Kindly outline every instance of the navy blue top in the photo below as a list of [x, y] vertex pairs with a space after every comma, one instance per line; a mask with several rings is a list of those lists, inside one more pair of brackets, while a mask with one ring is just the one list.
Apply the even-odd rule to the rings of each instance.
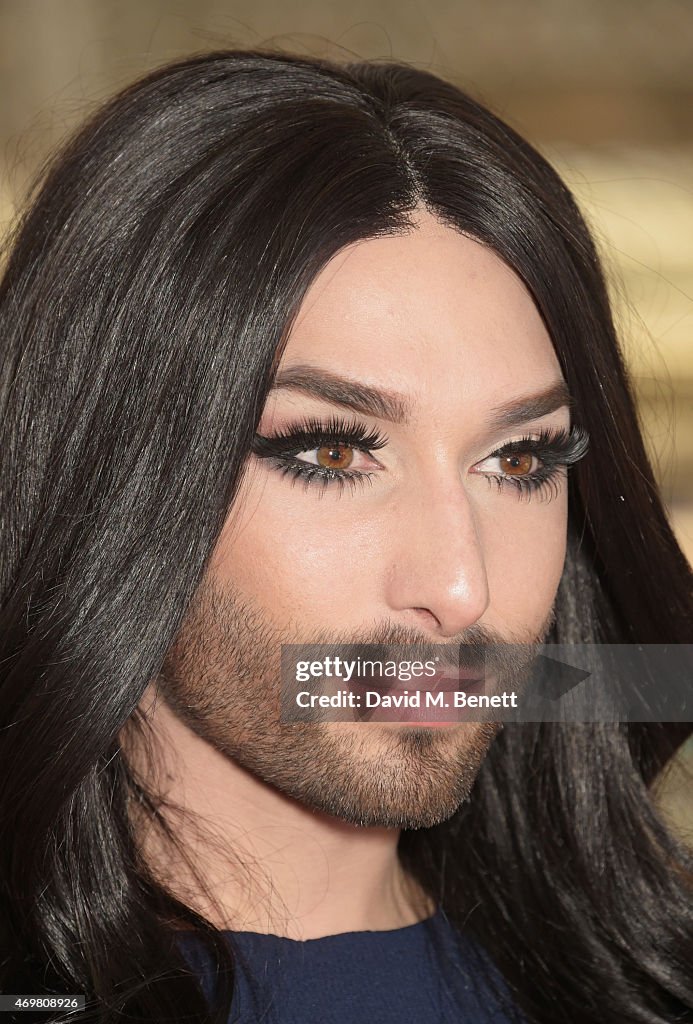
[[[250, 932], [225, 932], [235, 954], [236, 968], [233, 1001], [229, 1024], [434, 1024], [511, 1024], [512, 1018], [504, 1013], [490, 983], [493, 978], [502, 987], [501, 979], [488, 960], [468, 938], [462, 938], [449, 922], [441, 909], [425, 921], [393, 930], [350, 932], [316, 939], [298, 940]], [[210, 1000], [215, 982], [215, 970], [191, 932], [180, 936], [178, 942], [192, 969], [199, 975], [206, 997]]]

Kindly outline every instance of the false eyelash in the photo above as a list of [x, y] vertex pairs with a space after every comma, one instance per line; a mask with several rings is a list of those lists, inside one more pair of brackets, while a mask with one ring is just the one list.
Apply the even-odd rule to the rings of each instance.
[[509, 485], [513, 487], [518, 492], [520, 497], [526, 496], [528, 501], [534, 493], [544, 500], [550, 500], [560, 494], [560, 481], [563, 475], [563, 466], [557, 465], [547, 469], [543, 467], [531, 475], [524, 477], [503, 476], [498, 474], [484, 474], [490, 486], [496, 483], [498, 491]]
[[369, 430], [366, 425], [355, 419], [348, 421], [333, 416], [326, 420], [311, 418], [303, 419], [294, 426], [271, 437], [266, 437], [256, 434], [252, 444], [252, 452], [259, 457], [273, 457], [290, 456], [319, 447], [342, 444], [363, 451], [381, 450], [389, 441], [385, 435], [374, 429]]
[[490, 457], [512, 454], [516, 452], [530, 452], [545, 460], [567, 466], [572, 465], [584, 457], [589, 447], [589, 435], [585, 429], [574, 424], [569, 430], [562, 428], [555, 429], [543, 428], [538, 432], [538, 437], [525, 436], [502, 446], [490, 453]]
[[361, 471], [335, 470], [310, 464], [303, 464], [296, 462], [284, 462], [277, 459], [272, 459], [274, 467], [284, 476], [289, 477], [292, 487], [297, 483], [302, 483], [306, 488], [318, 486], [317, 494], [320, 498], [328, 487], [336, 485], [340, 494], [347, 485], [352, 491], [358, 486], [371, 485], [373, 473]]

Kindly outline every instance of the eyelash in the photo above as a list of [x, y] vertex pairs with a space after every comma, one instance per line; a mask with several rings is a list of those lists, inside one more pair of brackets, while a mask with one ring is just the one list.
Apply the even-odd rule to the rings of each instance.
[[[323, 488], [336, 483], [341, 491], [346, 484], [352, 488], [369, 483], [374, 474], [362, 471], [338, 470], [303, 462], [294, 457], [300, 453], [323, 447], [342, 445], [367, 453], [383, 448], [388, 442], [387, 437], [376, 430], [370, 430], [357, 420], [346, 421], [333, 417], [326, 421], [311, 419], [304, 420], [283, 432], [267, 437], [257, 434], [252, 445], [253, 455], [269, 460], [272, 467], [292, 478], [292, 483], [301, 480], [307, 487], [320, 482]], [[544, 497], [551, 497], [558, 493], [560, 470], [574, 464], [586, 454], [589, 446], [588, 433], [575, 424], [571, 429], [541, 429], [536, 437], [523, 436], [492, 451], [486, 458], [502, 457], [516, 453], [530, 454], [539, 458], [542, 464], [534, 473], [521, 477], [484, 473], [490, 485], [496, 483], [499, 491], [507, 485], [513, 486], [521, 496], [536, 493]]]

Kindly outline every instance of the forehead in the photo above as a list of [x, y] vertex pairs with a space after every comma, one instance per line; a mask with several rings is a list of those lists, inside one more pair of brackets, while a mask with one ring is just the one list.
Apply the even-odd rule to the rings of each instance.
[[499, 404], [509, 397], [561, 379], [561, 371], [548, 333], [525, 285], [490, 249], [425, 214], [410, 233], [363, 240], [338, 253], [314, 280], [303, 301], [280, 363], [282, 369], [298, 364], [311, 364], [375, 386], [386, 384], [411, 396], [422, 406], [434, 404], [442, 412], [449, 403], [459, 411], [460, 401], [475, 404], [490, 401]]

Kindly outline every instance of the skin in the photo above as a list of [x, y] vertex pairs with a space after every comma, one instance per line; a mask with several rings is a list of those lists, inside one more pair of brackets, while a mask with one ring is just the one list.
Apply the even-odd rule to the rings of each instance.
[[494, 449], [544, 428], [570, 427], [567, 405], [511, 429], [489, 429], [493, 407], [543, 391], [563, 378], [550, 338], [524, 284], [492, 252], [422, 212], [408, 234], [364, 240], [339, 253], [311, 284], [278, 367], [324, 369], [397, 395], [410, 409], [403, 423], [362, 415], [295, 388], [280, 387], [271, 392], [257, 432], [268, 437], [306, 417], [356, 419], [388, 436], [388, 444], [370, 455], [356, 452], [349, 468], [372, 472], [370, 483], [349, 488], [306, 486], [251, 455], [238, 495], [183, 628], [139, 706], [148, 728], [146, 743], [122, 737], [131, 762], [167, 802], [166, 816], [199, 875], [160, 840], [143, 815], [133, 809], [144, 853], [163, 883], [220, 927], [267, 932], [304, 939], [347, 931], [395, 928], [419, 921], [435, 909], [398, 864], [397, 843], [402, 827], [425, 827], [448, 818], [467, 795], [498, 728], [494, 723], [463, 722], [436, 728], [391, 722], [284, 724], [278, 718], [278, 653], [281, 643], [351, 639], [435, 644], [483, 641], [533, 642], [547, 632], [565, 557], [568, 483], [563, 475], [552, 490], [527, 497], [487, 479], [500, 471]]

